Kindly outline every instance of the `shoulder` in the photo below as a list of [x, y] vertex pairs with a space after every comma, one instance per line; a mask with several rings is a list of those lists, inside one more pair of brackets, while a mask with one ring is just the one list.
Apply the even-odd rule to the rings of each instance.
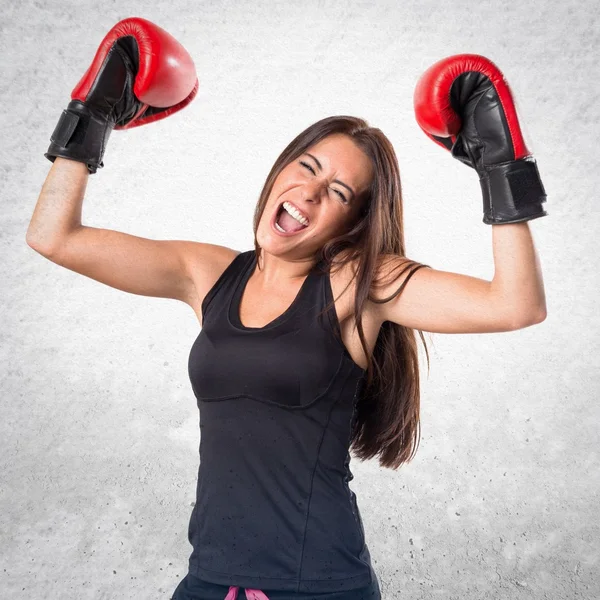
[[[347, 250], [341, 252], [333, 259], [330, 271], [330, 279], [332, 291], [340, 317], [340, 321], [344, 320], [355, 314], [355, 300], [359, 283], [358, 278], [361, 265], [361, 257], [351, 257], [351, 251]], [[363, 309], [363, 320], [377, 319], [379, 314], [379, 304], [372, 300], [376, 297], [380, 297], [382, 288], [387, 289], [386, 285], [379, 284], [380, 280], [387, 283], [390, 279], [390, 274], [396, 263], [393, 259], [393, 255], [385, 255], [381, 254], [378, 258]]]
[[[372, 276], [364, 308], [365, 315], [381, 322], [386, 320], [388, 305], [393, 298], [397, 298], [408, 282], [421, 269], [428, 266], [407, 257], [390, 253], [383, 253], [378, 256]], [[338, 289], [341, 294], [346, 287], [350, 292], [346, 309], [346, 315], [354, 314], [354, 301], [357, 290], [360, 265], [360, 257], [349, 259], [344, 265], [332, 268], [332, 288]], [[340, 262], [348, 258], [348, 254], [344, 255], [340, 254], [335, 263]], [[333, 273], [336, 268], [338, 269], [336, 274]]]
[[373, 310], [380, 322], [391, 321], [415, 329], [424, 329], [423, 316], [428, 314], [431, 306], [441, 291], [435, 288], [435, 271], [428, 265], [401, 255], [389, 254], [382, 254], [378, 263], [377, 271], [371, 287]]
[[[371, 288], [371, 292], [377, 290], [386, 289], [391, 285], [401, 284], [403, 280], [409, 275], [413, 266], [417, 268], [424, 265], [406, 257], [389, 253], [383, 253], [378, 256], [373, 273]], [[340, 279], [350, 280], [358, 276], [361, 261], [360, 257], [349, 258], [350, 254], [347, 250], [337, 255], [332, 266], [332, 275], [334, 271], [341, 274]]]
[[424, 266], [428, 266], [407, 257], [390, 253], [379, 254], [373, 282], [374, 284], [373, 288], [376, 289], [388, 290], [390, 286], [397, 288], [397, 286], [403, 284], [407, 279], [411, 277], [413, 272]]
[[188, 274], [192, 278], [210, 278], [217, 274], [223, 272], [236, 257], [244, 253], [225, 246], [207, 243], [195, 242], [191, 242], [184, 248], [184, 260]]
[[186, 301], [199, 316], [201, 309], [202, 301], [224, 272], [238, 256], [248, 253], [220, 245], [197, 242], [191, 242], [184, 248], [183, 259], [187, 276], [191, 283], [191, 290]]

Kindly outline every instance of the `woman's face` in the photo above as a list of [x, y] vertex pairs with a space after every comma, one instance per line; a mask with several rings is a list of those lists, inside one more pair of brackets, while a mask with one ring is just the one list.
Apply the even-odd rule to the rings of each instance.
[[[370, 160], [348, 136], [341, 134], [334, 134], [313, 145], [302, 155], [286, 166], [276, 179], [261, 218], [257, 232], [257, 243], [268, 252], [279, 254], [300, 247], [303, 255], [316, 253], [328, 240], [347, 231], [359, 217], [364, 201], [363, 194], [370, 184], [373, 171]], [[285, 235], [278, 232], [275, 223], [282, 205], [287, 200], [308, 219], [308, 226], [302, 228], [299, 232]]]

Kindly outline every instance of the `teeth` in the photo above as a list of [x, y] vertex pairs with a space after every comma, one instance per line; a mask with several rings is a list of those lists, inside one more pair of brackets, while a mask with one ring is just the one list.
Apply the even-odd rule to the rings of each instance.
[[289, 214], [301, 223], [306, 226], [308, 226], [309, 222], [305, 217], [300, 214], [298, 210], [297, 210], [288, 202], [284, 202], [283, 207]]

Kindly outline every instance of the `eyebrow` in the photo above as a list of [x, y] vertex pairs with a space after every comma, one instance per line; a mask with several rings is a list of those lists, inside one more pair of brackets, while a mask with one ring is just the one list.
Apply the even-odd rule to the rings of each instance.
[[[353, 189], [341, 181], [337, 179], [333, 181], [341, 185], [350, 191], [353, 197], [357, 196], [356, 195]], [[311, 157], [315, 162], [320, 170], [322, 170], [322, 166], [318, 159], [313, 155], [307, 152], [305, 152], [305, 154]]]

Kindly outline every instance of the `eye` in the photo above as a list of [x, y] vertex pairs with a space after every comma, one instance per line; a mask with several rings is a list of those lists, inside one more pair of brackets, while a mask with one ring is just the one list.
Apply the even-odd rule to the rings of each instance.
[[303, 161], [299, 161], [301, 165], [305, 166], [307, 168], [314, 174], [316, 174], [313, 168], [307, 163]]
[[[312, 167], [307, 163], [303, 161], [299, 161], [301, 165], [302, 165], [307, 168], [312, 172], [312, 174], [316, 175], [316, 173]], [[343, 200], [344, 204], [348, 204], [348, 202], [346, 198], [342, 193], [337, 190], [332, 190], [337, 193]]]
[[344, 195], [340, 192], [337, 190], [333, 190], [343, 199], [344, 203], [344, 204], [348, 204], [348, 202]]

